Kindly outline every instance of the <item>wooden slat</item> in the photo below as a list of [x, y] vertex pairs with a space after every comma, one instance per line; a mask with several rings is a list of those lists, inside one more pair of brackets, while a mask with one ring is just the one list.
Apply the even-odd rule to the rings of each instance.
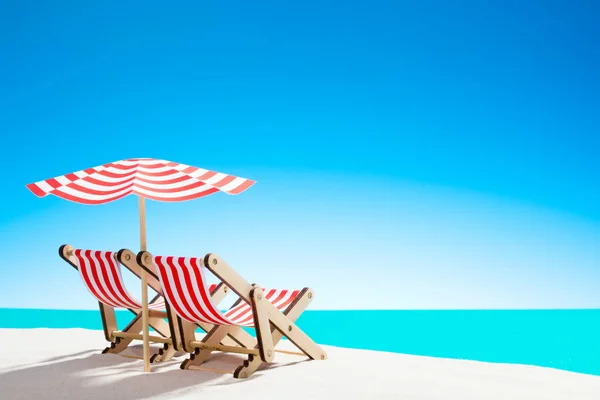
[[274, 358], [274, 348], [269, 319], [268, 309], [264, 306], [269, 302], [264, 296], [263, 290], [259, 287], [255, 287], [251, 292], [252, 307], [253, 313], [254, 325], [256, 332], [260, 357], [263, 362], [272, 362]]
[[190, 341], [189, 344], [191, 347], [216, 351], [228, 352], [242, 354], [246, 354], [259, 355], [258, 349], [250, 349], [239, 347], [228, 346], [218, 345], [209, 345], [204, 343], [200, 341]]
[[166, 312], [154, 310], [149, 310], [149, 317], [154, 318], [159, 318], [164, 319], [168, 318], [168, 316]]
[[[144, 335], [137, 334], [126, 332], [114, 332], [111, 334], [115, 337], [117, 337], [135, 340], [144, 340]], [[152, 342], [172, 344], [172, 342], [170, 338], [165, 338], [157, 336], [149, 335], [148, 336], [148, 340]]]

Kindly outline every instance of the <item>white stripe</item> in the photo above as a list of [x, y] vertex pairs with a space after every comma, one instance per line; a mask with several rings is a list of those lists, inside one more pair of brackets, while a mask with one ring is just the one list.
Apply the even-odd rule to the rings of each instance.
[[96, 284], [99, 288], [101, 287], [109, 300], [113, 303], [121, 307], [123, 306], [121, 301], [113, 296], [103, 278], [101, 265], [100, 264], [100, 260], [95, 256], [95, 251], [91, 251], [90, 256], [93, 261], [91, 263], [91, 267], [95, 272], [97, 277]]
[[[251, 309], [249, 309], [242, 314], [238, 315], [234, 318], [231, 318], [235, 325], [242, 325], [253, 324], [253, 314]], [[247, 320], [245, 319], [250, 318], [250, 320], [246, 322], [241, 322]]]
[[148, 305], [149, 309], [158, 310], [164, 310], [166, 309], [165, 305], [165, 301], [164, 298], [160, 298], [155, 302], [151, 304]]
[[177, 172], [173, 167], [164, 165], [166, 166], [151, 168], [142, 166], [138, 166], [137, 169], [138, 173], [161, 173], [166, 172], [177, 173]]
[[[196, 322], [194, 317], [188, 312], [187, 308], [183, 303], [175, 284], [176, 280], [171, 269], [166, 262], [166, 257], [162, 257], [162, 262], [165, 267], [164, 267], [166, 275], [163, 275], [160, 268], [157, 268], [160, 278], [161, 284], [163, 288], [163, 293], [167, 296], [167, 300], [171, 303], [176, 305], [182, 311], [181, 313], [177, 312], [180, 317], [190, 322]], [[162, 283], [163, 281], [168, 283], [172, 290], [173, 297], [167, 294], [168, 292]]]
[[51, 186], [45, 181], [41, 181], [37, 183], [36, 184], [39, 188], [40, 189], [46, 193], [46, 194], [49, 193], [54, 190], [52, 186]]
[[[123, 160], [119, 160], [111, 163], [107, 163], [107, 164], [111, 164], [129, 167], [138, 165], [138, 161]], [[104, 166], [99, 166], [102, 167]]]
[[225, 314], [228, 318], [235, 318], [236, 315], [245, 310], [245, 307], [249, 306], [246, 302], [242, 300], [240, 303], [230, 308]]
[[228, 176], [230, 175], [226, 174], [218, 172], [213, 176], [207, 179], [199, 179], [206, 183], [210, 185], [216, 184], [217, 183]]
[[79, 191], [69, 187], [60, 187], [57, 191], [73, 196], [85, 199], [87, 200], [98, 201], [110, 199], [126, 193], [131, 193], [131, 188], [126, 188], [116, 193], [108, 195], [101, 195], [91, 194]]
[[[194, 176], [199, 176], [209, 171], [206, 169], [195, 167], [191, 167], [196, 169], [192, 172], [187, 175]], [[190, 168], [190, 165], [182, 164], [177, 164], [172, 168], [178, 171], [182, 171], [188, 168]]]
[[[184, 266], [190, 274], [192, 285], [193, 295], [195, 296], [202, 309], [208, 315], [210, 320], [206, 320], [205, 322], [209, 322], [213, 324], [227, 324], [228, 321], [212, 303], [210, 294], [205, 285], [205, 278], [203, 268], [199, 263], [195, 265], [192, 264], [190, 258], [184, 258]], [[211, 302], [216, 313], [206, 304], [202, 298], [200, 290], [204, 291], [208, 297], [208, 301]], [[190, 302], [189, 304], [194, 307], [194, 310], [197, 310], [194, 303]], [[182, 285], [182, 286], [187, 293], [186, 286]], [[197, 282], [203, 282], [202, 287]], [[178, 265], [180, 263], [174, 263]]]
[[90, 175], [86, 174], [83, 176], [88, 176], [97, 180], [109, 183], [120, 183], [135, 176], [135, 174], [130, 172], [129, 175], [125, 175], [118, 177], [110, 177], [102, 175], [96, 172], [93, 173], [89, 174]]
[[140, 159], [136, 162], [141, 166], [146, 165], [163, 164], [167, 164], [171, 162], [170, 161], [161, 159], [157, 159], [149, 158], [147, 159]]
[[219, 188], [220, 190], [225, 192], [230, 195], [229, 191], [231, 191], [235, 189], [243, 184], [249, 180], [245, 178], [236, 177], [233, 181]]
[[226, 314], [229, 319], [234, 320], [239, 320], [241, 315], [247, 314], [246, 313], [250, 310], [251, 312], [251, 306], [244, 302], [236, 306], [235, 308], [240, 308], [231, 313], [232, 310], [229, 310]]
[[136, 167], [127, 167], [127, 169], [122, 169], [116, 168], [112, 166], [107, 166], [109, 167], [102, 167], [102, 170], [108, 172], [119, 175], [123, 175], [130, 174], [134, 171], [136, 171]]
[[[151, 189], [175, 189], [190, 185], [199, 182], [197, 179], [187, 177], [188, 179], [173, 183], [166, 184], [162, 183], [150, 183], [141, 181], [137, 179], [134, 182], [136, 186], [139, 185], [147, 187]], [[170, 178], [173, 179], [173, 177]]]
[[74, 172], [73, 174], [79, 178], [82, 178], [90, 175], [92, 174], [87, 173], [82, 170], [80, 171]]
[[59, 176], [55, 178], [54, 179], [59, 183], [62, 185], [66, 185], [70, 183], [71, 183], [71, 181], [63, 175], [64, 176]]
[[109, 279], [117, 296], [122, 302], [124, 304], [129, 306], [133, 308], [141, 308], [141, 303], [133, 296], [128, 292], [122, 278], [121, 270], [120, 266], [117, 262], [112, 256], [108, 256], [108, 253], [104, 253], [104, 258], [105, 262], [109, 264], [109, 267], [114, 267], [117, 275], [117, 279], [123, 288], [123, 293], [124, 291], [126, 297], [123, 297], [118, 289], [115, 281], [110, 270], [106, 271], [108, 272]]
[[[82, 279], [84, 283], [90, 292], [96, 299], [102, 303], [115, 307], [117, 305], [113, 303], [103, 295], [98, 286], [92, 274], [90, 261], [83, 253], [81, 250], [80, 255], [83, 259], [83, 265], [80, 265], [79, 271]], [[84, 269], [89, 276], [88, 277], [94, 290], [91, 289], [85, 279], [83, 272]], [[96, 291], [97, 295], [93, 293]]]
[[213, 172], [206, 169], [200, 168], [198, 168], [198, 169], [187, 174], [190, 176], [197, 178], [203, 175], [208, 172]]
[[155, 182], [159, 184], [162, 182], [182, 177], [182, 176], [189, 177], [189, 175], [179, 172], [174, 171], [172, 174], [161, 176], [153, 176], [145, 175], [144, 173], [140, 173], [136, 174], [136, 178], [143, 178], [143, 179]]
[[[290, 290], [282, 297], [282, 299], [276, 302], [272, 303], [275, 307], [281, 311], [282, 308], [286, 307], [285, 304], [291, 297], [294, 291]], [[281, 292], [280, 290], [279, 294]]]

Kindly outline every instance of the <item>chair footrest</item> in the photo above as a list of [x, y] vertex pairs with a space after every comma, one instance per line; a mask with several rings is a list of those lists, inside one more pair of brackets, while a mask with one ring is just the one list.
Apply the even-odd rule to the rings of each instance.
[[242, 347], [231, 346], [217, 345], [208, 345], [200, 341], [190, 341], [189, 344], [192, 347], [200, 349], [204, 349], [216, 351], [228, 352], [242, 354], [246, 354], [259, 355], [259, 349], [250, 349]]
[[[143, 335], [139, 334], [135, 334], [127, 332], [113, 331], [112, 334], [113, 337], [129, 339], [138, 340], [143, 340]], [[172, 344], [172, 340], [170, 338], [166, 338], [158, 336], [149, 335], [149, 341], [152, 342], [161, 343]]]

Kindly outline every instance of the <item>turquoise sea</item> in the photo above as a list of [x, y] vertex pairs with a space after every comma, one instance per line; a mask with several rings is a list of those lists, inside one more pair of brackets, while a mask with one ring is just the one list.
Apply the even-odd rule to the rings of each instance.
[[[535, 365], [600, 376], [600, 309], [583, 310], [541, 310], [379, 311], [306, 311], [298, 321], [299, 326], [321, 344], [410, 354], [484, 361]], [[99, 311], [15, 309], [0, 309], [0, 328], [72, 328], [101, 329]], [[129, 311], [118, 312], [119, 327], [123, 328], [131, 317]], [[100, 348], [104, 343], [103, 335], [99, 332], [98, 339]]]

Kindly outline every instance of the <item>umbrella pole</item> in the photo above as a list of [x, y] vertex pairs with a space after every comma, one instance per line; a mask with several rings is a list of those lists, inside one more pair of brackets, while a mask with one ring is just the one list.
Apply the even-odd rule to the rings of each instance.
[[[150, 372], [149, 353], [149, 347], [148, 306], [147, 277], [146, 271], [142, 267], [141, 272], [142, 298], [142, 314], [143, 336], [143, 348], [144, 372]], [[140, 222], [140, 251], [146, 251], [146, 226], [145, 203], [144, 197], [140, 196], [138, 198], [138, 203]]]

